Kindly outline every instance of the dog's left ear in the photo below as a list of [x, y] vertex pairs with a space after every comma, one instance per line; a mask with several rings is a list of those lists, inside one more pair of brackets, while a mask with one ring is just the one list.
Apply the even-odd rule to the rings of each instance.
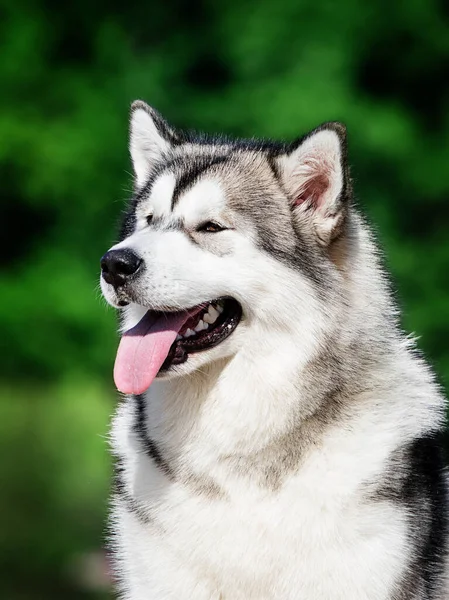
[[307, 221], [313, 226], [320, 244], [327, 247], [340, 233], [344, 222], [350, 189], [346, 152], [346, 127], [336, 121], [322, 125], [303, 138], [288, 151], [276, 159], [281, 181], [288, 194], [295, 219], [302, 222]]
[[164, 156], [168, 154], [173, 146], [179, 142], [178, 135], [168, 124], [158, 112], [143, 101], [134, 101], [131, 107], [130, 124], [130, 152], [135, 174], [135, 183], [137, 188], [142, 187], [148, 178], [154, 164], [161, 160]]

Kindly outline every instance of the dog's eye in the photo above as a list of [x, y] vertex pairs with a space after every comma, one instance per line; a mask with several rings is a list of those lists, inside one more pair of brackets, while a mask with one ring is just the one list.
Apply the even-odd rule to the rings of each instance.
[[197, 228], [198, 233], [199, 232], [203, 232], [216, 233], [225, 230], [226, 228], [214, 222], [210, 221], [205, 223], [204, 223]]
[[147, 224], [149, 225], [151, 224], [153, 219], [153, 215], [151, 214], [147, 216], [146, 219]]

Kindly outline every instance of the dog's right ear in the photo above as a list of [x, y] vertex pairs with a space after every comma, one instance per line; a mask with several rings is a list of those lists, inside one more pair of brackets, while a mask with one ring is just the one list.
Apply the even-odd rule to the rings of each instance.
[[159, 113], [143, 101], [134, 101], [131, 107], [130, 124], [130, 152], [135, 174], [135, 184], [137, 188], [142, 187], [146, 181], [153, 165], [170, 152], [171, 147], [178, 142], [177, 134], [167, 123]]

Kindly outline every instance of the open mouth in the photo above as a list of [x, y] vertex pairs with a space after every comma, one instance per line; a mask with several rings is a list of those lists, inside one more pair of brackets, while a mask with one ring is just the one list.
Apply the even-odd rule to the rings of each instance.
[[161, 368], [165, 371], [173, 365], [180, 364], [186, 361], [189, 354], [203, 351], [218, 345], [232, 333], [240, 321], [242, 311], [239, 303], [232, 298], [222, 298], [207, 304], [199, 306], [197, 312], [189, 317], [180, 330]]
[[185, 311], [148, 311], [137, 325], [123, 334], [118, 350], [114, 370], [114, 377], [117, 388], [124, 393], [140, 394], [148, 388], [159, 372], [167, 372], [172, 366], [184, 363], [190, 354], [205, 351], [221, 343], [235, 330], [242, 316], [242, 308], [236, 300], [227, 297], [201, 304]]

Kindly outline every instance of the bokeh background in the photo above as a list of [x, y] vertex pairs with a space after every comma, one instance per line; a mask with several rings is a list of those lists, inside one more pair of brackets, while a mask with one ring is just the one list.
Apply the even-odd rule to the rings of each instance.
[[99, 258], [115, 239], [117, 222], [132, 185], [127, 150], [128, 107], [133, 98], [146, 99], [177, 126], [245, 136], [264, 136], [291, 139], [324, 121], [338, 119], [347, 123], [355, 190], [386, 251], [404, 314], [404, 326], [421, 337], [421, 346], [446, 387], [449, 381], [449, 4], [440, 0], [318, 2], [314, 0], [143, 1], [88, 0], [66, 3], [51, 0], [0, 0], [0, 263], [1, 378], [0, 391], [0, 550], [2, 566], [0, 597], [9, 600], [108, 598], [109, 580], [102, 545], [110, 475], [107, 439], [108, 423], [117, 398], [111, 374], [116, 342], [114, 312], [106, 307], [98, 291]]

